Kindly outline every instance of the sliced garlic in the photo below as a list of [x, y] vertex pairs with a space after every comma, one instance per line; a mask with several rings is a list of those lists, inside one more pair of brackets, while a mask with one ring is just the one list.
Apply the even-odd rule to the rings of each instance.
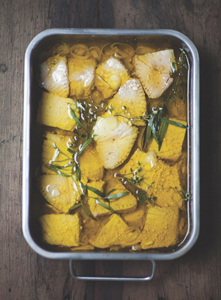
[[157, 158], [155, 152], [152, 150], [151, 150], [147, 152], [143, 160], [143, 163], [147, 163], [150, 164], [151, 168], [155, 166], [157, 162]]
[[108, 78], [107, 82], [111, 88], [115, 91], [118, 90], [119, 86], [120, 87], [122, 80], [120, 76], [118, 75], [114, 75], [116, 74], [112, 75]]

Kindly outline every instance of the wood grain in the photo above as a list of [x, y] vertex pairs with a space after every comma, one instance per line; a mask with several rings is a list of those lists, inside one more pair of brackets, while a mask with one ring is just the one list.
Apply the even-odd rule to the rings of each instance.
[[[44, 300], [48, 299], [69, 300], [130, 300], [156, 299], [161, 300], [221, 300], [221, 188], [220, 182], [221, 174], [221, 100], [221, 2], [217, 0], [183, 0], [179, 1], [165, 0], [58, 0], [1, 0], [0, 5], [0, 127], [0, 243], [0, 299], [9, 300]], [[152, 281], [147, 283], [91, 282], [75, 281], [70, 277], [67, 261], [48, 260], [36, 254], [27, 244], [23, 237], [21, 227], [22, 145], [23, 99], [23, 67], [25, 50], [34, 36], [46, 28], [64, 28], [67, 27], [90, 28], [166, 28], [180, 31], [189, 37], [199, 50], [200, 57], [201, 95], [201, 128], [201, 231], [196, 245], [185, 256], [173, 261], [161, 261], [157, 263], [156, 275]], [[150, 272], [148, 263], [126, 262], [80, 262], [76, 263], [77, 271], [83, 274], [88, 271], [97, 275], [105, 275], [115, 273], [123, 275], [139, 274], [146, 275]]]

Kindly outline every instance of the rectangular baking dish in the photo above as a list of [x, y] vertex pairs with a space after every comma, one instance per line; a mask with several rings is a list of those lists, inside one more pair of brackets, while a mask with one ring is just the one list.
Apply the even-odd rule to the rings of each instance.
[[[200, 161], [199, 152], [199, 58], [197, 49], [191, 41], [185, 36], [177, 31], [169, 30], [154, 30], [90, 29], [50, 29], [40, 33], [32, 40], [27, 49], [25, 55], [24, 96], [23, 151], [23, 193], [22, 197], [23, 207], [23, 215], [22, 224], [24, 236], [27, 242], [34, 251], [40, 255], [52, 259], [66, 259], [70, 261], [70, 271], [72, 276], [77, 279], [98, 280], [132, 280], [136, 281], [149, 280], [153, 277], [155, 269], [155, 260], [171, 260], [180, 257], [189, 251], [196, 241], [199, 233], [200, 222], [199, 217], [199, 202], [200, 180], [199, 161]], [[66, 41], [79, 41], [87, 39], [108, 39], [115, 40], [117, 38], [121, 40], [145, 40], [149, 42], [160, 42], [172, 44], [184, 49], [188, 57], [189, 65], [187, 105], [187, 115], [189, 127], [188, 131], [187, 146], [189, 150], [188, 157], [189, 166], [188, 167], [188, 188], [191, 192], [192, 198], [187, 204], [188, 208], [188, 232], [183, 243], [173, 250], [162, 252], [155, 252], [149, 251], [133, 253], [127, 252], [123, 253], [103, 252], [59, 252], [51, 250], [47, 250], [40, 246], [33, 230], [33, 213], [32, 202], [34, 190], [33, 186], [34, 168], [34, 164], [35, 158], [34, 153], [35, 125], [37, 105], [36, 86], [35, 72], [34, 71], [36, 58], [39, 53], [56, 43]], [[148, 260], [152, 262], [152, 270], [150, 276], [138, 278], [130, 277], [95, 277], [79, 276], [75, 274], [72, 268], [72, 260]]]

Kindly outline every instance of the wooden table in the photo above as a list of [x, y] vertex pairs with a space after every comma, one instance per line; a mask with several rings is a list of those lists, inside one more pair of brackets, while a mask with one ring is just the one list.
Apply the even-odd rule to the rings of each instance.
[[[0, 7], [0, 171], [0, 299], [37, 300], [56, 299], [65, 300], [105, 300], [153, 299], [164, 300], [217, 300], [221, 299], [221, 187], [220, 181], [221, 171], [221, 49], [221, 2], [217, 0], [184, 0], [180, 1], [120, 0], [74, 0], [1, 0]], [[23, 100], [23, 76], [24, 52], [29, 43], [36, 34], [48, 28], [67, 28], [65, 27], [78, 28], [160, 28], [177, 30], [188, 36], [198, 48], [200, 56], [201, 95], [200, 99], [201, 110], [201, 231], [197, 243], [186, 255], [176, 260], [158, 262], [155, 276], [152, 281], [145, 283], [98, 282], [74, 281], [69, 274], [68, 261], [56, 261], [43, 258], [31, 250], [23, 237], [21, 226], [22, 212], [21, 194], [22, 180], [22, 144]], [[148, 263], [124, 262], [111, 263], [102, 261], [98, 262], [77, 262], [77, 268], [80, 273], [88, 269], [102, 276], [111, 270], [118, 274], [135, 275], [139, 271], [142, 276], [149, 273]]]

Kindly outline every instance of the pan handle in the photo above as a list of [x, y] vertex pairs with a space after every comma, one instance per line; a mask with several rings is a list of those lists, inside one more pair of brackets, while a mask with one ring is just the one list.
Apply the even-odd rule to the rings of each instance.
[[69, 265], [70, 273], [73, 278], [77, 280], [81, 280], [96, 281], [149, 281], [153, 278], [155, 271], [156, 264], [155, 261], [151, 260], [150, 261], [152, 264], [152, 268], [151, 273], [149, 276], [145, 277], [108, 277], [86, 276], [80, 276], [75, 273], [72, 264], [73, 260], [69, 260]]

